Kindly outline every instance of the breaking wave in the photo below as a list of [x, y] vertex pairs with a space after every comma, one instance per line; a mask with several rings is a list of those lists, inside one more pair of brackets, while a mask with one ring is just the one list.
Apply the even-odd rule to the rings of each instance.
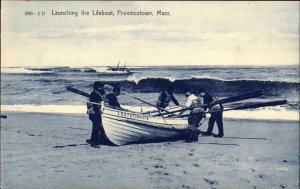
[[247, 92], [252, 91], [261, 90], [265, 91], [267, 95], [276, 96], [284, 94], [287, 92], [290, 94], [294, 93], [298, 95], [300, 88], [300, 83], [289, 82], [271, 81], [247, 80], [223, 80], [207, 78], [178, 79], [171, 80], [162, 78], [145, 78], [147, 79], [142, 79], [137, 82], [135, 81], [121, 80], [123, 81], [102, 81], [109, 84], [114, 85], [118, 85], [128, 91], [145, 92], [158, 92], [166, 86], [172, 85], [175, 93], [184, 93], [186, 89], [190, 88], [193, 89], [205, 89], [207, 92], [220, 94], [223, 96], [238, 94], [242, 92]]

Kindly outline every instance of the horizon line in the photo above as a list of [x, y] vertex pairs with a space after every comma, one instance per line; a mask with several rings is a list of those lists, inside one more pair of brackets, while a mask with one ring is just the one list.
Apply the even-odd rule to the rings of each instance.
[[[189, 64], [187, 65], [128, 65], [125, 67], [167, 67], [165, 66], [174, 67], [184, 67], [182, 66], [190, 67], [197, 66], [202, 67], [200, 66], [218, 67], [270, 67], [289, 66], [296, 66], [298, 65], [300, 68], [300, 64], [298, 63], [299, 64], [283, 64], [257, 65], [241, 65], [243, 64], [235, 65], [196, 65]], [[23, 65], [18, 65], [14, 66], [0, 66], [2, 68], [7, 68], [26, 67], [75, 67], [77, 66], [75, 65], [58, 65], [60, 66], [52, 65], [43, 65], [39, 66]], [[79, 66], [76, 67], [102, 67], [112, 66], [110, 65], [81, 65]]]

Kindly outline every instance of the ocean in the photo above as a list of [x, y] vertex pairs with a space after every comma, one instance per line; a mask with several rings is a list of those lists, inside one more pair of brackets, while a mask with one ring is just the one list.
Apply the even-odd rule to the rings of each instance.
[[[196, 89], [200, 88], [204, 89], [209, 93], [224, 98], [241, 94], [262, 90], [264, 91], [264, 95], [260, 97], [234, 103], [223, 105], [227, 108], [234, 107], [243, 104], [250, 104], [252, 103], [286, 99], [288, 104], [279, 106], [245, 110], [239, 111], [226, 112], [225, 117], [232, 118], [257, 119], [268, 119], [299, 120], [299, 111], [300, 105], [299, 98], [300, 86], [298, 65], [290, 66], [255, 66], [191, 66], [129, 67], [133, 73], [129, 75], [107, 70], [106, 67], [10, 67], [1, 67], [1, 111], [19, 111], [61, 113], [84, 113], [86, 108], [85, 104], [86, 98], [67, 91], [65, 87], [70, 86], [76, 88], [88, 93], [92, 92], [92, 86], [94, 81], [100, 81], [113, 86], [118, 85], [123, 90], [133, 95], [151, 103], [155, 104], [161, 89], [165, 86], [171, 84], [174, 88], [174, 95], [182, 105], [185, 103], [184, 91], [188, 88]], [[148, 105], [124, 95], [120, 95], [118, 98], [121, 104], [127, 107], [129, 106], [144, 110], [148, 109]]]

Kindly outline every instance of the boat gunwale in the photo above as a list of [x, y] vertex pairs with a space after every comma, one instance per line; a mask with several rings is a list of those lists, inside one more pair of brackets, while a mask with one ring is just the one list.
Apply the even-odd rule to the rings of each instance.
[[[125, 109], [120, 109], [116, 108], [106, 105], [105, 104], [104, 109], [108, 109], [112, 111], [122, 112], [127, 113], [135, 114], [137, 115], [146, 117], [151, 118], [157, 119], [172, 120], [187, 120], [183, 118], [173, 117], [174, 118], [166, 117], [161, 117], [155, 116], [148, 114], [150, 115], [145, 114], [141, 114], [141, 113]], [[103, 113], [104, 114], [106, 114], [104, 110]]]

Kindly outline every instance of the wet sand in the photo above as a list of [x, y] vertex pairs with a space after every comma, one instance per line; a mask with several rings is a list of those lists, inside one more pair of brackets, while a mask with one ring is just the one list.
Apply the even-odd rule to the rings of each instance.
[[[155, 143], [129, 145], [117, 147], [113, 146], [103, 146], [99, 149], [90, 148], [84, 141], [90, 137], [91, 124], [86, 115], [49, 114], [1, 112], [7, 115], [8, 119], [1, 119], [1, 188], [24, 189], [56, 188], [60, 189], [71, 188], [81, 189], [86, 188], [146, 189], [151, 188], [264, 188], [298, 188], [299, 178], [299, 122], [277, 121], [229, 120], [224, 120], [225, 138], [200, 137], [197, 143], [186, 143], [182, 141]], [[206, 130], [207, 120], [201, 128], [201, 130]]]

